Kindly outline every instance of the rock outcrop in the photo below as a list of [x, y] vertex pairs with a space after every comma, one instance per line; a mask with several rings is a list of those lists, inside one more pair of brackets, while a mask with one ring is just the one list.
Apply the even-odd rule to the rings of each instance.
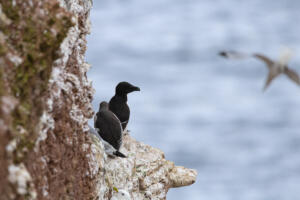
[[0, 199], [110, 199], [115, 188], [127, 190], [133, 199], [164, 199], [169, 188], [192, 184], [196, 177], [196, 172], [182, 167], [176, 167], [172, 162], [165, 160], [162, 152], [132, 139], [129, 135], [125, 135], [123, 151], [129, 156], [125, 159], [117, 158], [113, 159], [106, 156], [101, 141], [89, 133], [88, 121], [93, 115], [91, 103], [94, 90], [86, 76], [89, 66], [84, 60], [84, 56], [86, 48], [86, 35], [90, 32], [89, 14], [92, 4], [90, 0], [50, 0], [46, 1], [34, 0], [27, 1], [19, 0], [0, 0], [0, 166]]
[[97, 184], [99, 199], [109, 199], [114, 188], [126, 190], [130, 193], [133, 199], [165, 199], [168, 189], [176, 187], [186, 186], [194, 183], [196, 178], [197, 172], [194, 170], [174, 165], [174, 163], [165, 159], [163, 152], [150, 146], [137, 141], [131, 137], [126, 133], [123, 140], [123, 146], [120, 150], [129, 158], [111, 158], [104, 153], [104, 148], [102, 143], [98, 138], [93, 135], [91, 135], [93, 142], [91, 145], [92, 153], [91, 160], [96, 162], [90, 162], [99, 164], [94, 167], [94, 174], [100, 174], [99, 182]]

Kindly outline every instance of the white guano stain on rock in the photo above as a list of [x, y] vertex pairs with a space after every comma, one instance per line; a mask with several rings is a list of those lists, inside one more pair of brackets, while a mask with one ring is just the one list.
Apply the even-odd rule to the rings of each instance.
[[53, 130], [55, 126], [55, 123], [53, 117], [47, 112], [45, 110], [40, 118], [39, 126], [38, 124], [40, 130], [39, 135], [35, 143], [35, 149], [33, 149], [37, 152], [38, 151], [38, 147], [40, 142], [45, 140], [47, 137], [47, 133], [49, 130]]
[[[70, 113], [71, 119], [81, 125], [83, 131], [87, 131], [88, 127], [87, 123], [88, 119], [82, 109], [82, 105], [86, 106], [88, 111], [92, 112], [92, 106], [88, 97], [93, 95], [93, 89], [91, 89], [91, 82], [87, 79], [86, 74], [90, 66], [90, 65], [84, 62], [84, 50], [82, 49], [86, 47], [85, 35], [81, 33], [87, 33], [91, 30], [88, 22], [86, 26], [78, 24], [78, 18], [80, 14], [87, 13], [92, 6], [91, 1], [73, 0], [58, 0], [61, 6], [73, 14], [72, 21], [75, 25], [70, 28], [66, 37], [61, 44], [59, 52], [60, 58], [55, 61], [53, 67], [49, 82], [49, 96], [47, 100], [47, 108], [40, 120], [40, 125], [41, 129], [39, 137], [37, 141], [36, 146], [43, 140], [47, 138], [47, 132], [54, 129], [55, 126], [55, 122], [52, 115], [53, 107], [59, 109], [63, 102], [61, 98], [62, 98], [63, 93], [69, 97], [72, 103]], [[76, 63], [79, 67], [80, 74], [75, 74], [65, 69], [72, 56], [76, 58]], [[67, 144], [73, 144], [70, 139]], [[76, 88], [77, 92], [72, 91]], [[86, 102], [83, 105], [82, 102]]]
[[[54, 102], [55, 101], [57, 105], [62, 91], [66, 94], [73, 94], [68, 96], [71, 100], [72, 103], [71, 108], [70, 115], [74, 121], [78, 122], [81, 126], [84, 131], [87, 131], [89, 129], [87, 123], [88, 120], [82, 110], [82, 104], [84, 105], [89, 112], [92, 112], [92, 106], [88, 97], [93, 95], [93, 89], [91, 89], [91, 82], [87, 79], [86, 74], [90, 66], [84, 60], [84, 54], [81, 53], [85, 51], [86, 45], [85, 35], [81, 33], [87, 33], [91, 30], [89, 25], [80, 26], [78, 20], [79, 15], [88, 12], [92, 5], [90, 1], [72, 0], [67, 1], [59, 0], [60, 5], [67, 10], [73, 14], [72, 20], [75, 25], [69, 29], [67, 36], [62, 43], [59, 50], [60, 58], [55, 61], [54, 66], [51, 77], [49, 83], [50, 83], [49, 88], [52, 88], [54, 92], [49, 98]], [[71, 72], [65, 70], [65, 66], [67, 65], [71, 58], [71, 56], [76, 57], [76, 68], [78, 67], [80, 74], [74, 74]], [[78, 92], [72, 92], [70, 91], [75, 88]], [[80, 103], [80, 105], [75, 103]], [[84, 104], [81, 102], [85, 102]]]
[[128, 191], [121, 189], [119, 190], [113, 194], [111, 200], [131, 200], [130, 193], [129, 195]]
[[28, 194], [31, 200], [32, 199], [36, 199], [37, 195], [35, 191], [31, 189], [32, 188], [32, 180], [30, 175], [26, 168], [23, 164], [19, 164], [21, 165], [10, 165], [8, 168], [9, 175], [8, 176], [10, 183], [18, 185], [17, 186], [17, 193], [21, 195], [25, 195]]
[[20, 65], [23, 61], [24, 60], [20, 57], [11, 53], [10, 51], [7, 55], [7, 56], [11, 62], [15, 64], [16, 66]]
[[8, 154], [14, 153], [12, 152], [16, 149], [17, 143], [16, 139], [14, 139], [10, 141], [8, 145], [7, 143], [6, 150]]

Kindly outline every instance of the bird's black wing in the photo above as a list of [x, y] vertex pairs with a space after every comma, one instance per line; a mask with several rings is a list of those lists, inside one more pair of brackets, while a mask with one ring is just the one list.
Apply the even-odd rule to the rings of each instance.
[[123, 130], [125, 129], [129, 120], [130, 114], [130, 110], [126, 102], [119, 97], [117, 96], [113, 96], [109, 103], [109, 107], [110, 111], [112, 111], [118, 118], [121, 122]]
[[102, 139], [106, 141], [110, 144], [118, 151], [122, 143], [122, 128], [119, 120], [112, 112], [108, 111], [102, 111], [98, 113], [97, 114], [97, 118], [95, 123], [95, 127], [99, 129], [99, 133]]

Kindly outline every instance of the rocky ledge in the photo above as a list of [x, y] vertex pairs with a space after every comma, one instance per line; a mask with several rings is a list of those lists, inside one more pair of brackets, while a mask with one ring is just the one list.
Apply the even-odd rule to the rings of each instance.
[[165, 199], [169, 188], [185, 186], [193, 184], [196, 179], [197, 173], [195, 170], [189, 169], [179, 166], [175, 166], [173, 162], [166, 160], [163, 152], [159, 150], [136, 140], [126, 133], [123, 139], [123, 145], [120, 151], [127, 155], [127, 158], [111, 157], [106, 155], [102, 142], [95, 135], [91, 135], [93, 143], [91, 145], [92, 152], [91, 163], [97, 164], [94, 167], [94, 173], [100, 176], [97, 188], [99, 199], [110, 199], [114, 188], [121, 189], [127, 191], [133, 199]]

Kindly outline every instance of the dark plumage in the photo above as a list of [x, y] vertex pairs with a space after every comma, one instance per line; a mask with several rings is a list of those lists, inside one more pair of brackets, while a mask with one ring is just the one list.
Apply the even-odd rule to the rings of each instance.
[[111, 153], [113, 154], [120, 157], [126, 157], [125, 155], [120, 152], [119, 151], [120, 148], [122, 144], [122, 134], [123, 130], [121, 126], [120, 120], [116, 117], [114, 113], [113, 113], [107, 108], [109, 107], [107, 102], [104, 101], [100, 103], [100, 107], [98, 112], [96, 114], [94, 120], [94, 126], [98, 133], [104, 141], [108, 142], [114, 149], [110, 151], [114, 151]]
[[121, 122], [123, 130], [125, 130], [126, 127], [128, 123], [130, 115], [130, 111], [129, 107], [127, 103], [127, 94], [132, 92], [135, 91], [140, 91], [140, 88], [132, 85], [130, 83], [126, 82], [120, 82], [116, 87], [115, 95], [112, 97], [109, 103], [109, 109], [118, 117]]

